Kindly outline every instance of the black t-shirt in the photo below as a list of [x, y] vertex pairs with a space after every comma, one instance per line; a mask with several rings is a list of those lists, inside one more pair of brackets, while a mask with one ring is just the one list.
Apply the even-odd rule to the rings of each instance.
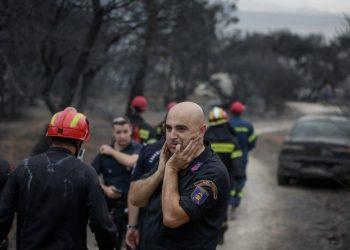
[[131, 179], [131, 181], [135, 181], [139, 179], [143, 175], [149, 172], [155, 167], [157, 167], [161, 150], [162, 147], [165, 141], [165, 139], [163, 136], [160, 140], [153, 144], [148, 145], [143, 147], [139, 155], [138, 161], [133, 169]]
[[[131, 177], [131, 168], [127, 168], [119, 162], [113, 157], [108, 155], [104, 155], [99, 153], [92, 162], [92, 166], [96, 169], [97, 174], [102, 174], [106, 185], [112, 185], [121, 193], [123, 197], [126, 197], [129, 188]], [[138, 154], [143, 146], [133, 141], [131, 143], [120, 152], [130, 155]]]
[[100, 249], [114, 249], [116, 228], [109, 216], [106, 203], [95, 170], [70, 154], [68, 150], [62, 148], [54, 147], [43, 153], [27, 159], [11, 173], [2, 193], [0, 201], [0, 243], [10, 231], [15, 212], [17, 212], [17, 249], [86, 249], [86, 227], [89, 219], [91, 229], [94, 233]]
[[[141, 233], [143, 237], [140, 248], [149, 250], [154, 249], [211, 249], [215, 249], [217, 244], [219, 230], [224, 219], [227, 204], [229, 187], [229, 176], [226, 168], [216, 154], [215, 155], [207, 144], [204, 152], [191, 163], [189, 167], [178, 174], [180, 200], [180, 204], [191, 220], [176, 228], [169, 228], [163, 225], [162, 217], [161, 198], [161, 185], [152, 196], [146, 209], [144, 224]], [[155, 172], [156, 168], [153, 171], [142, 178], [146, 178]]]

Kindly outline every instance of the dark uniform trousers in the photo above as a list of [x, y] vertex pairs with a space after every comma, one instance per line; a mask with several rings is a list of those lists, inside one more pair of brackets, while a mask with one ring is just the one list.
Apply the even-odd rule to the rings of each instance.
[[106, 198], [109, 211], [112, 217], [113, 221], [117, 228], [116, 242], [116, 249], [121, 249], [121, 245], [125, 236], [126, 232], [127, 222], [128, 224], [127, 204], [126, 200], [124, 198], [114, 199]]

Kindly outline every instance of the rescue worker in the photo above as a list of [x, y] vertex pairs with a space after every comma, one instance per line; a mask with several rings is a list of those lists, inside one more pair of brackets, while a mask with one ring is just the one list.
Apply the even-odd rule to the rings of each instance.
[[145, 97], [141, 96], [137, 96], [132, 100], [131, 105], [131, 107], [132, 113], [129, 118], [132, 125], [132, 139], [137, 142], [143, 144], [151, 144], [156, 142], [157, 140], [156, 132], [154, 128], [149, 124], [145, 121], [142, 115], [147, 109], [148, 103]]
[[11, 173], [2, 193], [0, 203], [0, 242], [4, 239], [9, 232], [16, 212], [17, 212], [17, 249], [87, 249], [86, 236], [86, 226], [89, 219], [90, 228], [95, 235], [99, 249], [114, 249], [116, 228], [109, 216], [105, 200], [101, 191], [95, 170], [77, 158], [83, 142], [89, 140], [89, 123], [85, 116], [70, 106], [64, 110], [55, 114], [52, 118], [47, 130], [46, 136], [50, 137], [53, 145], [44, 153], [26, 159]]
[[[239, 174], [239, 171], [242, 170], [243, 165], [242, 158], [242, 150], [241, 150], [237, 139], [235, 135], [234, 131], [228, 122], [228, 116], [226, 112], [222, 109], [218, 107], [214, 107], [209, 113], [209, 127], [206, 132], [205, 137], [211, 144], [212, 149], [220, 158], [225, 165], [228, 171], [230, 178], [230, 188], [234, 187], [235, 180]], [[219, 244], [222, 244], [224, 241], [224, 233], [228, 228], [227, 215], [224, 222], [223, 222], [219, 237]]]
[[[135, 181], [139, 180], [142, 176], [150, 171], [157, 166], [159, 159], [161, 149], [165, 141], [165, 135], [160, 140], [153, 144], [145, 146], [141, 151], [139, 157], [138, 161], [133, 169], [131, 180], [130, 188], [131, 190]], [[128, 203], [128, 221], [126, 237], [126, 244], [132, 249], [137, 249], [139, 243], [142, 236], [139, 229], [143, 227], [144, 213], [144, 209], [137, 207], [132, 205], [130, 201], [130, 196], [129, 194]]]
[[[0, 195], [1, 197], [1, 192], [6, 183], [7, 179], [10, 172], [10, 167], [9, 163], [5, 160], [0, 158]], [[0, 250], [6, 250], [8, 247], [8, 241], [7, 237], [1, 242], [0, 243]]]
[[[141, 151], [136, 165], [133, 170], [132, 175], [130, 188], [132, 188], [134, 182], [140, 179], [143, 175], [147, 173], [157, 166], [159, 159], [161, 149], [165, 141], [165, 133], [164, 129], [167, 113], [160, 126], [162, 135], [160, 139], [156, 143], [149, 145], [145, 146]], [[142, 228], [144, 217], [144, 213], [145, 209], [137, 207], [132, 205], [130, 201], [130, 197], [129, 195], [128, 204], [128, 212], [129, 210], [128, 219], [128, 223], [126, 237], [126, 242], [130, 249], [137, 249], [141, 238], [140, 232], [139, 228]], [[167, 105], [168, 112], [177, 103], [173, 102]]]
[[143, 207], [147, 205], [143, 227], [141, 231], [142, 237], [140, 248], [149, 250], [156, 249], [196, 249], [215, 249], [217, 245], [219, 230], [224, 219], [227, 202], [229, 186], [229, 176], [226, 168], [218, 157], [210, 148], [209, 144], [203, 140], [206, 129], [203, 111], [197, 104], [190, 102], [182, 102], [173, 107], [169, 112], [166, 121], [166, 141], [162, 148], [158, 166], [135, 183], [130, 191], [130, 199], [134, 206]]
[[233, 102], [230, 107], [232, 115], [231, 119], [229, 120], [231, 125], [235, 131], [237, 137], [243, 153], [243, 171], [241, 177], [237, 178], [235, 182], [235, 188], [232, 189], [230, 193], [230, 205], [237, 208], [239, 206], [243, 193], [243, 189], [245, 185], [247, 177], [246, 176], [246, 170], [248, 162], [249, 151], [253, 149], [256, 145], [257, 137], [254, 131], [253, 125], [240, 117], [245, 109], [245, 106], [240, 102]]
[[113, 120], [112, 127], [112, 134], [114, 138], [112, 145], [102, 145], [99, 150], [99, 152], [91, 164], [95, 169], [98, 175], [102, 175], [101, 186], [105, 194], [109, 210], [118, 229], [117, 242], [117, 249], [120, 249], [126, 231], [127, 221], [127, 196], [129, 188], [131, 175], [131, 171], [138, 158], [138, 154], [142, 146], [131, 139], [131, 125], [129, 120], [124, 117], [118, 117]]
[[[158, 140], [161, 139], [164, 134], [164, 120], [162, 121], [156, 126], [155, 131], [156, 129], [157, 138]], [[167, 111], [168, 113], [170, 109], [178, 103], [174, 101], [167, 103]]]

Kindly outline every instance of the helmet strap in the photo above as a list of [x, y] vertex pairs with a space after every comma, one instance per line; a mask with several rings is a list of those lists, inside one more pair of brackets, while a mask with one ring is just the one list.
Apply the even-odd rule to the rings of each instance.
[[77, 159], [81, 160], [82, 162], [83, 160], [86, 149], [80, 148], [77, 155], [76, 154]]
[[83, 154], [82, 157], [84, 154], [84, 152], [82, 153], [81, 151], [82, 149], [81, 148], [83, 141], [80, 141], [76, 140], [75, 144], [74, 142], [75, 152], [75, 157], [76, 157], [78, 158], [81, 154]]

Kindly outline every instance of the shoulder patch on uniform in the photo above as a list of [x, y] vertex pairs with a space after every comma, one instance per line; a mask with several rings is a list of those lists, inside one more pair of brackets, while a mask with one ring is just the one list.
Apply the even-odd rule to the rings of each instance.
[[218, 192], [216, 184], [213, 181], [209, 180], [203, 180], [199, 181], [193, 184], [197, 187], [204, 187], [204, 186], [208, 187], [212, 190], [213, 194], [213, 198], [216, 199], [218, 198]]
[[208, 192], [203, 188], [199, 186], [196, 186], [194, 190], [191, 195], [191, 199], [197, 206], [202, 205], [209, 196]]

